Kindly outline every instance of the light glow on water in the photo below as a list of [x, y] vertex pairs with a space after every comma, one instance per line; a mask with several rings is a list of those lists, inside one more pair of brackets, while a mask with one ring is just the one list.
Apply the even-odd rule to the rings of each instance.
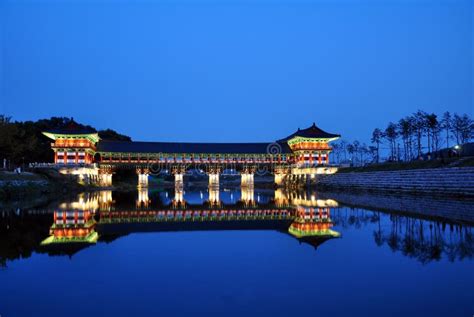
[[[470, 202], [448, 202], [459, 211], [455, 219], [438, 218], [435, 204], [423, 214], [405, 211], [388, 210], [386, 205], [379, 209], [349, 205], [342, 194], [286, 192], [252, 188], [257, 198], [257, 203], [249, 204], [247, 194], [241, 195], [241, 189], [221, 189], [204, 196], [202, 189], [181, 191], [179, 205], [166, 197], [177, 197], [175, 190], [123, 193], [107, 191], [80, 195], [77, 201], [60, 201], [56, 208], [20, 210], [18, 214], [4, 210], [0, 219], [2, 235], [0, 253], [3, 268], [0, 272], [0, 310], [4, 316], [76, 316], [95, 315], [104, 310], [108, 316], [147, 315], [179, 316], [196, 313], [214, 316], [266, 315], [270, 316], [313, 315], [317, 307], [318, 315], [346, 316], [351, 315], [428, 315], [463, 316], [471, 311], [474, 300], [471, 288], [474, 284], [473, 267], [474, 245], [473, 215], [469, 214]], [[446, 201], [435, 201], [446, 210]], [[375, 203], [383, 197], [369, 197]]]

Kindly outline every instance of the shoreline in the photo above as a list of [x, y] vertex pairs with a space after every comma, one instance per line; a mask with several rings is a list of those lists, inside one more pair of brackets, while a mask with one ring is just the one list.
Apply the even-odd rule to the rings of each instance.
[[318, 197], [325, 199], [332, 199], [336, 201], [341, 205], [353, 208], [360, 208], [368, 210], [377, 211], [400, 215], [416, 216], [424, 219], [445, 222], [452, 222], [471, 225], [474, 223], [474, 199], [468, 198], [462, 198], [453, 200], [446, 196], [420, 195], [409, 193], [382, 193], [339, 190], [318, 190]]
[[354, 172], [338, 173], [318, 176], [315, 180], [309, 183], [307, 187], [318, 190], [338, 190], [380, 193], [408, 193], [420, 195], [432, 195], [455, 198], [474, 198], [474, 167], [452, 167], [448, 168], [421, 169], [388, 171]]

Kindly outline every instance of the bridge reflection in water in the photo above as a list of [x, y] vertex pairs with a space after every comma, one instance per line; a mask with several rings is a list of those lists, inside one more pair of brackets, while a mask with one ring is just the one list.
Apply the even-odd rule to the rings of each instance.
[[[40, 236], [41, 245], [39, 251], [54, 254], [72, 254], [99, 241], [111, 241], [127, 234], [138, 232], [202, 231], [219, 230], [272, 230], [289, 235], [301, 242], [316, 247], [329, 240], [341, 236], [337, 231], [347, 232], [352, 229], [364, 230], [370, 228], [375, 243], [379, 246], [384, 246], [425, 263], [438, 260], [445, 256], [451, 261], [474, 257], [473, 215], [469, 212], [469, 203], [457, 201], [432, 201], [423, 208], [419, 206], [410, 206], [408, 197], [403, 199], [405, 210], [391, 209], [388, 204], [372, 209], [350, 205], [347, 201], [355, 201], [352, 195], [346, 201], [341, 193], [331, 194], [316, 194], [255, 189], [250, 187], [233, 190], [210, 188], [184, 190], [180, 188], [170, 191], [149, 191], [145, 188], [134, 192], [118, 192], [104, 191], [81, 195], [77, 200], [61, 204], [53, 213], [49, 237]], [[449, 207], [459, 211], [447, 219], [442, 211]], [[378, 197], [371, 197], [376, 204]], [[335, 197], [340, 203], [327, 197]], [[397, 204], [401, 198], [394, 197]], [[416, 203], [424, 203], [419, 198]], [[49, 209], [44, 215], [51, 214]]]
[[[154, 193], [152, 200], [147, 188], [138, 189], [133, 199], [129, 193], [124, 201], [114, 199], [114, 195], [110, 190], [81, 195], [77, 201], [61, 204], [53, 214], [54, 221], [50, 229], [50, 236], [41, 243], [42, 247], [60, 252], [63, 248], [68, 254], [68, 248], [79, 249], [95, 243], [102, 238], [115, 237], [135, 232], [191, 231], [200, 230], [274, 230], [289, 234], [301, 241], [316, 247], [327, 240], [341, 236], [332, 229], [331, 209], [338, 206], [336, 201], [329, 199], [318, 199], [313, 195], [289, 195], [280, 190], [275, 191], [273, 199], [261, 199], [258, 193], [256, 202], [254, 187], [240, 188], [240, 199], [235, 200], [236, 193], [230, 192], [230, 203], [223, 203], [220, 196], [226, 194], [225, 190], [221, 193], [218, 188], [209, 187], [206, 191], [206, 200], [202, 192], [198, 200], [191, 197], [189, 202], [185, 200], [185, 191], [181, 188], [176, 188], [173, 196], [166, 192]], [[135, 200], [135, 205], [129, 202]]]

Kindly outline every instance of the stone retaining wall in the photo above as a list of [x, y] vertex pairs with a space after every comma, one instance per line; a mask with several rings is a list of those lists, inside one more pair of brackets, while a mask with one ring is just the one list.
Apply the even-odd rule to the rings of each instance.
[[378, 193], [359, 193], [343, 191], [331, 191], [318, 193], [318, 197], [325, 199], [332, 199], [343, 205], [362, 208], [372, 210], [402, 213], [413, 216], [417, 215], [421, 217], [434, 218], [449, 222], [456, 222], [474, 224], [474, 199], [450, 199], [447, 197], [437, 197], [402, 194]]
[[8, 180], [6, 181], [0, 181], [0, 188], [8, 186], [14, 187], [14, 188], [18, 187], [37, 186], [46, 186], [50, 183], [46, 180]]
[[420, 169], [393, 171], [361, 172], [341, 173], [337, 173], [330, 175], [319, 175], [311, 184], [323, 188], [333, 188], [361, 190], [401, 192], [426, 193], [444, 195], [469, 196], [474, 197], [474, 167], [453, 167], [451, 168]]

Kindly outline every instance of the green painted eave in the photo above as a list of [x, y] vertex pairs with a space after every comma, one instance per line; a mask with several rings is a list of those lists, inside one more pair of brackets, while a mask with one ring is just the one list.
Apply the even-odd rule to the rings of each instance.
[[309, 237], [313, 236], [328, 237], [334, 237], [332, 238], [340, 237], [341, 233], [331, 230], [332, 229], [320, 230], [304, 231], [298, 230], [293, 227], [290, 226], [288, 230], [289, 233], [298, 238]]
[[98, 241], [98, 237], [99, 237], [97, 232], [93, 232], [88, 235], [84, 237], [74, 237], [70, 238], [66, 237], [62, 238], [57, 238], [53, 236], [50, 236], [41, 242], [41, 245], [44, 246], [53, 244], [74, 243], [81, 243], [94, 244]]
[[100, 140], [98, 133], [82, 134], [61, 134], [49, 132], [42, 132], [42, 134], [53, 140], [62, 139], [86, 139], [90, 141], [95, 144], [96, 143]]
[[308, 142], [321, 142], [319, 143], [330, 142], [339, 139], [339, 137], [327, 138], [308, 138], [297, 136], [296, 136], [287, 141], [289, 145], [292, 145], [297, 143]]

